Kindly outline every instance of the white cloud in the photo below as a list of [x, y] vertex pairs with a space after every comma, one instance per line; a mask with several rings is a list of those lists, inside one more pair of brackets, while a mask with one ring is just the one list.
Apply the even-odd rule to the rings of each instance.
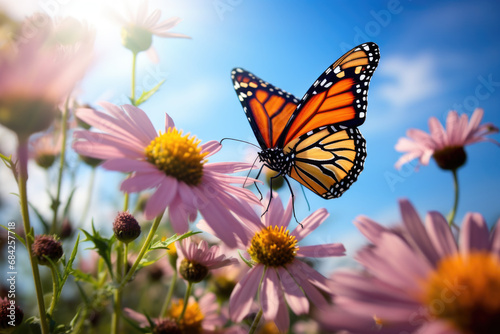
[[441, 84], [435, 73], [436, 63], [435, 59], [429, 54], [421, 54], [410, 58], [403, 56], [391, 56], [385, 59], [381, 63], [378, 76], [389, 78], [389, 82], [379, 85], [378, 90], [378, 95], [389, 102], [393, 106], [399, 109], [404, 108], [418, 102], [435, 95], [440, 91]]

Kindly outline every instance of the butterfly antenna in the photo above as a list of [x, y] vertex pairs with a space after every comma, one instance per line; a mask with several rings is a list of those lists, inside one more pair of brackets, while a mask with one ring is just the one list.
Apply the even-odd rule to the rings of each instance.
[[221, 139], [219, 143], [222, 145], [222, 142], [225, 140], [229, 140], [245, 143], [249, 145], [253, 146], [259, 149], [259, 150], [262, 149], [258, 146], [252, 143], [245, 141], [237, 139], [231, 138], [225, 138]]
[[308, 199], [306, 195], [306, 192], [304, 191], [304, 187], [301, 183], [301, 189], [303, 194], [306, 201], [307, 207], [308, 207], [308, 211], [312, 210], [310, 209], [310, 205]]

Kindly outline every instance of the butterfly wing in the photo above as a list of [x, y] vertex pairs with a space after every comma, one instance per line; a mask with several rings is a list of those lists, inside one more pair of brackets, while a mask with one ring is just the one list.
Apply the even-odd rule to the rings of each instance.
[[341, 196], [356, 180], [362, 170], [366, 156], [366, 143], [363, 137], [357, 128], [349, 128], [341, 130], [333, 126], [329, 126], [314, 130], [292, 141], [284, 149], [284, 153], [294, 153], [294, 163], [289, 174], [293, 178], [317, 194], [326, 199], [336, 198]]
[[325, 71], [314, 83], [306, 93], [291, 116], [285, 128], [277, 142], [278, 147], [283, 147], [291, 141], [315, 129], [330, 125], [336, 125], [346, 127], [357, 127], [363, 123], [366, 115], [368, 86], [371, 78], [378, 64], [380, 56], [379, 49], [375, 43], [370, 42], [359, 45], [345, 54], [329, 67]]
[[254, 133], [262, 149], [275, 147], [278, 139], [282, 134], [288, 121], [295, 110], [299, 100], [292, 95], [266, 82], [249, 72], [240, 68], [236, 68], [232, 70], [231, 75], [235, 90]]

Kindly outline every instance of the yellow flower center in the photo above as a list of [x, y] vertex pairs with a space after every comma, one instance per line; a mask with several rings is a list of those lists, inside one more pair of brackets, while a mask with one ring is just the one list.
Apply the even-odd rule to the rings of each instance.
[[442, 260], [435, 271], [429, 276], [425, 283], [425, 293], [422, 300], [428, 307], [430, 314], [448, 322], [461, 333], [466, 334], [480, 333], [485, 334], [500, 333], [500, 259], [493, 254], [485, 252], [473, 252], [466, 257], [458, 255], [451, 256]]
[[[202, 333], [202, 323], [204, 319], [204, 315], [201, 310], [197, 302], [193, 302], [188, 304], [185, 311], [184, 316], [182, 320], [178, 321], [178, 324], [181, 329], [183, 333], [195, 334]], [[183, 298], [177, 302], [173, 302], [171, 307], [169, 310], [169, 317], [174, 319], [178, 319], [182, 311], [184, 304]]]
[[194, 136], [189, 139], [189, 134], [183, 136], [182, 133], [175, 128], [169, 128], [167, 132], [163, 134], [160, 132], [159, 136], [152, 140], [148, 147], [145, 150], [147, 160], [155, 165], [167, 175], [175, 178], [191, 186], [196, 186], [200, 184], [203, 174], [203, 165], [206, 161], [204, 158], [208, 153], [201, 153], [201, 147], [199, 147], [200, 140], [197, 140]]
[[253, 237], [248, 252], [253, 260], [266, 266], [270, 266], [275, 267], [284, 266], [292, 262], [296, 255], [298, 249], [296, 237], [290, 235], [290, 231], [289, 231], [283, 227], [271, 226], [264, 229]]

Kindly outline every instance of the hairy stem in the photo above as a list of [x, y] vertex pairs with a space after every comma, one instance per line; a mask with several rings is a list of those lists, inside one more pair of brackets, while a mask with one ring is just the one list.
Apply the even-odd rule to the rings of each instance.
[[28, 151], [27, 140], [23, 140], [19, 139], [18, 156], [20, 169], [18, 178], [19, 194], [24, 231], [26, 236], [26, 244], [32, 270], [36, 293], [40, 319], [40, 323], [42, 334], [49, 334], [49, 329], [47, 320], [42, 288], [37, 260], [33, 254], [32, 247], [34, 236], [30, 223], [28, 208], [27, 187], [27, 183], [28, 175], [27, 171]]

